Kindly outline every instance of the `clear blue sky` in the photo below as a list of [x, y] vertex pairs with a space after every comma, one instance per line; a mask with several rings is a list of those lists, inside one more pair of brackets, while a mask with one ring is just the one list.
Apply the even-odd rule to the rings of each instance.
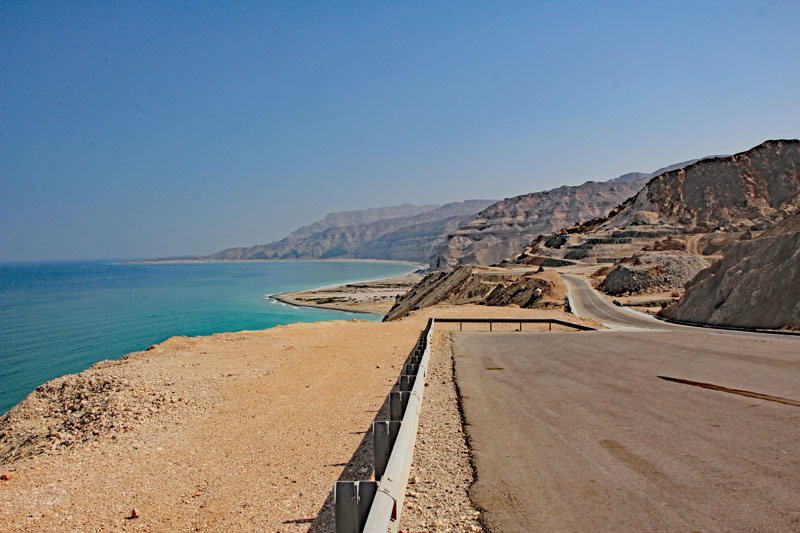
[[418, 2], [19, 2], [7, 0], [0, 3], [0, 260], [145, 257], [213, 252], [226, 247], [269, 242], [332, 211], [403, 203], [438, 203], [469, 198], [499, 198], [636, 171], [648, 171], [697, 156], [742, 151], [768, 138], [800, 137], [800, 2]]

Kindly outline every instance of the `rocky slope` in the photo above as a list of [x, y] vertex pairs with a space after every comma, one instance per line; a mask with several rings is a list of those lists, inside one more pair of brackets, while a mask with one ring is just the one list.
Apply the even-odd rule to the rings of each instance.
[[[469, 200], [462, 202], [455, 202], [440, 206], [407, 207], [402, 206], [357, 212], [335, 213], [316, 223], [293, 232], [289, 237], [269, 244], [227, 249], [203, 259], [212, 260], [319, 259], [343, 258], [386, 259], [424, 262], [435, 246], [444, 241], [448, 232], [473, 215], [493, 202], [492, 200]], [[369, 220], [380, 215], [396, 213], [404, 209], [419, 210], [423, 211], [412, 216], [399, 216], [358, 223], [358, 220]], [[325, 227], [326, 225], [353, 222], [357, 223], [348, 225]], [[308, 233], [318, 228], [324, 228], [312, 233]]]
[[630, 293], [635, 294], [676, 290], [681, 288], [699, 272], [710, 265], [708, 261], [700, 255], [679, 251], [663, 250], [665, 251], [648, 251], [635, 254], [631, 257], [618, 262], [609, 272], [600, 286], [602, 291], [615, 296]]
[[429, 262], [432, 269], [448, 269], [461, 264], [495, 264], [518, 252], [538, 235], [550, 233], [578, 221], [590, 219], [606, 213], [621, 202], [637, 193], [652, 175], [640, 173], [631, 173], [606, 182], [587, 182], [579, 186], [565, 186], [547, 191], [538, 192], [506, 199], [489, 206], [449, 235], [446, 242], [436, 249]]
[[480, 304], [492, 306], [515, 306], [523, 308], [563, 307], [567, 287], [557, 272], [553, 270], [509, 270], [501, 268], [465, 265], [460, 266], [449, 272], [439, 271], [430, 273], [404, 295], [398, 298], [394, 307], [387, 313], [385, 320], [399, 319], [414, 310], [445, 303], [457, 305], [470, 304]]
[[630, 201], [621, 206], [607, 218], [595, 224], [599, 229], [622, 228], [639, 225], [661, 224], [678, 226], [689, 232], [706, 232], [716, 229], [762, 230], [780, 220], [800, 204], [800, 140], [769, 140], [751, 149], [731, 156], [720, 156], [703, 159], [685, 167], [660, 174], [648, 182], [645, 188]]
[[[557, 233], [537, 238], [513, 261], [522, 264], [544, 264], [555, 261], [568, 261], [592, 264], [625, 262], [640, 251], [683, 251], [705, 257], [710, 261], [721, 258], [724, 248], [742, 240], [751, 239], [800, 207], [800, 140], [778, 140], [765, 142], [747, 151], [731, 156], [718, 156], [702, 159], [684, 167], [667, 171], [655, 177], [635, 196], [617, 206], [605, 216], [561, 229]], [[633, 283], [635, 276], [621, 274], [628, 267], [623, 265], [618, 281], [626, 278]], [[628, 291], [636, 292], [639, 282], [630, 284]], [[615, 293], [625, 290], [616, 284]]]
[[749, 328], [777, 329], [781, 328], [800, 329], [800, 210], [758, 238], [736, 243], [725, 249], [723, 259], [701, 272], [686, 285], [686, 292], [677, 304], [661, 311], [665, 317], [679, 321]]

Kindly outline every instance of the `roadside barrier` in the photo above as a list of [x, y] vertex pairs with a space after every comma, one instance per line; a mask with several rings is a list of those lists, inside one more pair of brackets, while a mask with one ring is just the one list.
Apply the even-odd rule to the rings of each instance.
[[591, 327], [558, 319], [550, 318], [537, 319], [531, 318], [437, 318], [436, 321], [442, 323], [459, 323], [459, 329], [463, 330], [463, 323], [489, 323], [489, 331], [493, 331], [493, 324], [519, 324], [519, 331], [523, 331], [523, 324], [548, 324], [549, 330], [552, 330], [553, 323], [554, 324], [576, 329], [580, 331], [593, 331], [596, 329]]
[[375, 481], [340, 481], [335, 484], [334, 491], [335, 524], [337, 533], [384, 533], [397, 531], [412, 460], [424, 390], [430, 351], [430, 342], [435, 320], [430, 318], [413, 351], [403, 368], [398, 381], [398, 390], [389, 394], [390, 420], [373, 422], [374, 461]]
[[399, 375], [397, 390], [389, 394], [389, 420], [373, 422], [374, 464], [375, 480], [353, 481], [337, 481], [334, 487], [334, 508], [336, 533], [397, 533], [413, 455], [424, 391], [430, 352], [430, 342], [435, 322], [460, 323], [463, 330], [463, 323], [489, 323], [491, 332], [493, 323], [518, 323], [521, 331], [523, 323], [549, 323], [550, 330], [556, 324], [580, 330], [595, 330], [590, 327], [555, 319], [447, 318], [435, 319], [431, 318]]

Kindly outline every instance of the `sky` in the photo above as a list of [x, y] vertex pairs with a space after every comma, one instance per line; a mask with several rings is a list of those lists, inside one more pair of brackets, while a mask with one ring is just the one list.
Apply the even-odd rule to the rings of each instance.
[[443, 203], [471, 198], [497, 199], [657, 168], [696, 157], [740, 152], [771, 138], [800, 138], [800, 2], [194, 2], [4, 2], [0, 3], [0, 261], [154, 257], [211, 253], [226, 247], [267, 243], [334, 211], [413, 203]]

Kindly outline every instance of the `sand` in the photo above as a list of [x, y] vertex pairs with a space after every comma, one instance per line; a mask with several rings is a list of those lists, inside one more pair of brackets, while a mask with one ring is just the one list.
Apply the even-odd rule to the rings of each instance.
[[[176, 531], [332, 531], [329, 494], [336, 479], [363, 479], [371, 477], [371, 453], [368, 430], [391, 389], [428, 316], [497, 316], [516, 317], [571, 316], [556, 312], [476, 306], [433, 307], [393, 323], [343, 321], [282, 326], [263, 331], [231, 333], [196, 338], [175, 337], [147, 351], [134, 353], [118, 362], [105, 362], [31, 396], [0, 422], [6, 453], [9, 440], [17, 443], [15, 459], [0, 462], [0, 473], [11, 479], [0, 481], [0, 512], [3, 530], [46, 531], [63, 530]], [[68, 398], [70, 389], [62, 384], [78, 381], [91, 384], [89, 396]], [[108, 406], [102, 416], [82, 416], [99, 404]], [[26, 431], [31, 445], [19, 445]], [[104, 389], [102, 383], [113, 383], [117, 386]]]
[[292, 305], [324, 308], [337, 310], [385, 315], [395, 303], [396, 297], [404, 294], [425, 276], [421, 274], [413, 274], [384, 279], [295, 292], [290, 292], [271, 295], [275, 299]]

